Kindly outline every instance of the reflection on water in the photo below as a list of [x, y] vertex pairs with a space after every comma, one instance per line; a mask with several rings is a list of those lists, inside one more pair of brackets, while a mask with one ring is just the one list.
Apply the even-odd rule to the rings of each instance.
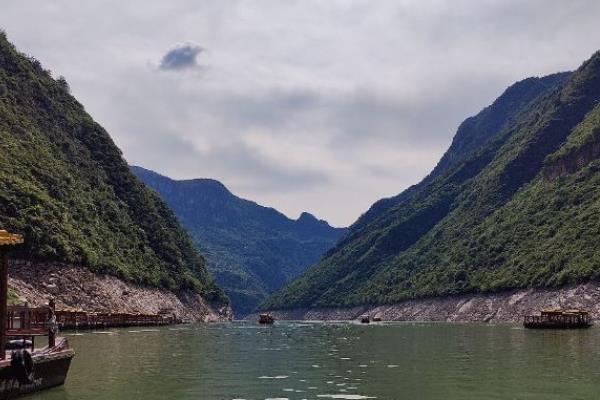
[[396, 324], [352, 324], [286, 323], [280, 322], [271, 327], [248, 323], [195, 325], [154, 329], [117, 329], [106, 332], [81, 332], [68, 337], [77, 353], [66, 386], [30, 396], [29, 400], [89, 399], [324, 399], [537, 399], [596, 398], [600, 392], [600, 328], [580, 331], [530, 331], [508, 325]]

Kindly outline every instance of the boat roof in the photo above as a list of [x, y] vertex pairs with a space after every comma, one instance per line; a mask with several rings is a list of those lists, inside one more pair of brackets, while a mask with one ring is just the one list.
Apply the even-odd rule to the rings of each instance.
[[547, 309], [540, 312], [543, 314], [588, 314], [589, 312], [585, 310], [575, 309], [569, 309], [565, 310], [561, 309]]
[[8, 231], [4, 230], [0, 230], [0, 246], [15, 245], [22, 244], [24, 241], [23, 236], [18, 234], [9, 233]]

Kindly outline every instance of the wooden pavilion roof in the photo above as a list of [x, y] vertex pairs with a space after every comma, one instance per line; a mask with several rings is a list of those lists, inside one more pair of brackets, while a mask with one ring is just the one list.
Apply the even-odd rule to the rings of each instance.
[[24, 240], [22, 235], [9, 233], [5, 230], [0, 230], [0, 246], [13, 245], [15, 245], [22, 244]]

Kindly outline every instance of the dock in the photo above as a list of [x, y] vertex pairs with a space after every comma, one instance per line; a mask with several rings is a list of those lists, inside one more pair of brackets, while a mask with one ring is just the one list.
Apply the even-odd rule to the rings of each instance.
[[58, 326], [62, 329], [100, 329], [118, 327], [130, 327], [159, 326], [179, 324], [183, 323], [182, 319], [178, 318], [174, 315], [158, 314], [119, 313], [82, 311], [57, 310], [56, 313]]
[[[55, 313], [57, 326], [61, 329], [100, 329], [120, 327], [132, 327], [159, 326], [179, 324], [184, 322], [173, 315], [157, 314], [117, 313], [84, 311], [62, 310], [56, 310]], [[33, 308], [21, 306], [7, 306], [7, 314], [8, 332], [24, 324], [44, 325], [46, 323], [47, 310], [45, 307], [39, 308]]]

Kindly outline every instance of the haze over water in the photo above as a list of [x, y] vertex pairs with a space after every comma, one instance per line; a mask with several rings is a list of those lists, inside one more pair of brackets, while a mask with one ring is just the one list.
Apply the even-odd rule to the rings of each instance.
[[77, 353], [65, 386], [31, 396], [29, 400], [96, 399], [324, 399], [329, 398], [348, 399], [566, 399], [577, 393], [577, 398], [595, 398], [600, 391], [600, 373], [598, 355], [600, 351], [600, 329], [577, 331], [527, 331], [518, 326], [473, 324], [379, 324], [363, 325], [351, 323], [332, 324], [279, 322], [272, 326], [262, 326], [247, 322], [236, 323], [195, 325], [154, 329], [118, 329], [103, 333], [97, 332], [66, 333]]

